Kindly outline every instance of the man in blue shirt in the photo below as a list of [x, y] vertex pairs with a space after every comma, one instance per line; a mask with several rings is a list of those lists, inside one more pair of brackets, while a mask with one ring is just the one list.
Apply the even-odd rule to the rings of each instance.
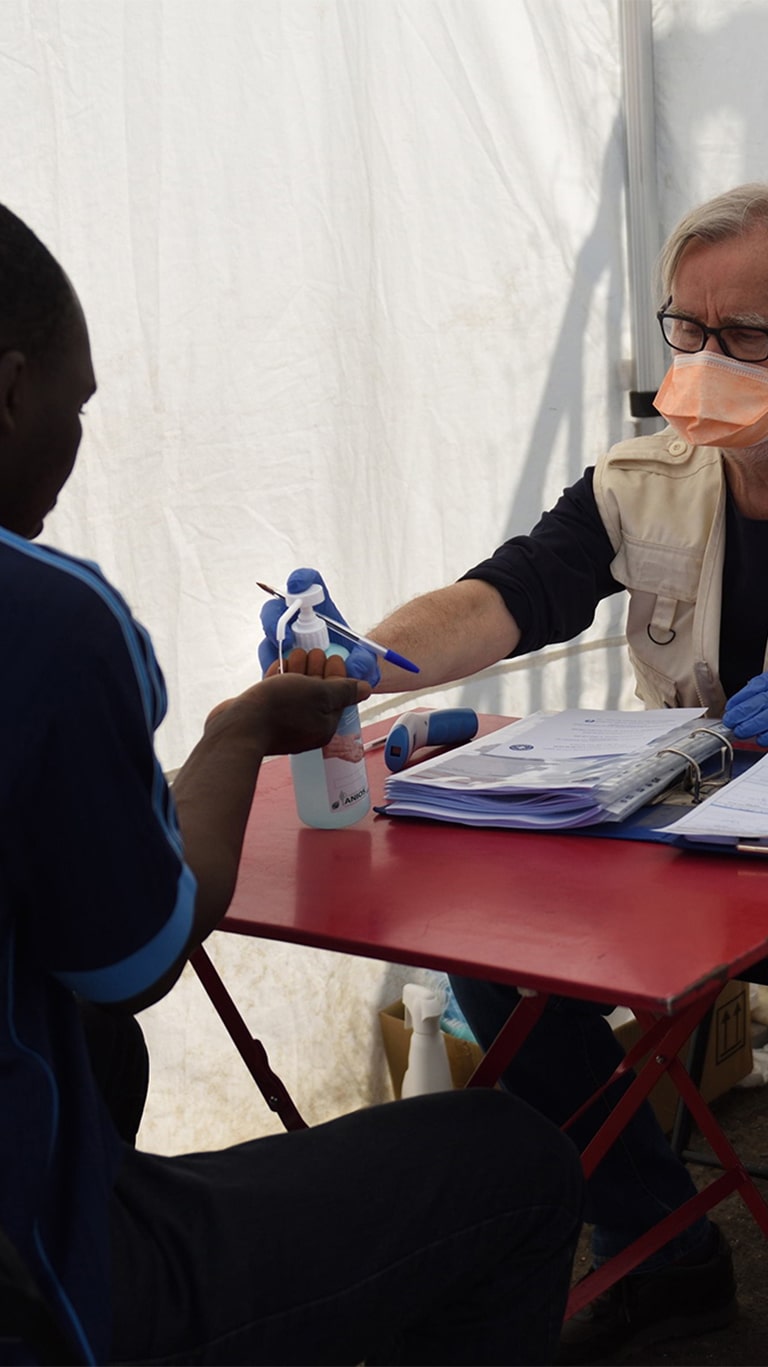
[[[295, 672], [270, 678], [215, 709], [170, 792], [153, 749], [153, 734], [166, 712], [165, 686], [150, 640], [96, 566], [33, 543], [73, 467], [81, 436], [80, 414], [96, 387], [85, 320], [73, 289], [56, 261], [22, 221], [0, 205], [0, 638], [3, 643], [0, 720], [0, 976], [0, 1225], [32, 1271], [79, 1361], [213, 1363], [531, 1363], [551, 1360], [561, 1320], [581, 1210], [581, 1174], [573, 1145], [524, 1104], [497, 1092], [453, 1093], [375, 1108], [318, 1127], [205, 1153], [166, 1158], [138, 1152], [122, 1137], [95, 1078], [83, 1018], [127, 1020], [170, 990], [192, 951], [221, 922], [234, 888], [244, 830], [263, 756], [311, 749], [331, 739], [343, 708], [368, 696], [367, 683]], [[34, 1360], [0, 1325], [0, 1362]], [[482, 1135], [483, 1161], [466, 1162]]]

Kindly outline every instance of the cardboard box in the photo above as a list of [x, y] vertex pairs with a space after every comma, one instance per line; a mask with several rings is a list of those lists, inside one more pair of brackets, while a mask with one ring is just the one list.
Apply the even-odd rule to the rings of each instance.
[[[403, 1001], [399, 1000], [380, 1010], [379, 1016], [384, 1047], [395, 1097], [400, 1098], [403, 1079], [407, 1065], [412, 1031], [405, 1026]], [[465, 1086], [483, 1055], [479, 1045], [442, 1032], [442, 1036], [445, 1042], [454, 1088], [461, 1088]]]
[[[700, 1089], [705, 1100], [711, 1102], [726, 1092], [752, 1070], [752, 1054], [748, 984], [735, 980], [725, 986], [716, 1002]], [[403, 1002], [399, 1000], [380, 1010], [379, 1016], [384, 1047], [395, 1096], [400, 1097], [403, 1078], [407, 1064], [411, 1033], [405, 1026]], [[482, 1057], [480, 1045], [443, 1033], [454, 1087], [460, 1088], [465, 1085]], [[649, 1097], [665, 1133], [672, 1131], [679, 1094], [669, 1078], [663, 1075]], [[615, 1033], [626, 1051], [637, 1041], [640, 1031], [637, 1021], [632, 1017], [615, 1027]], [[685, 1061], [688, 1048], [687, 1044], [682, 1054]]]
[[[716, 1000], [699, 1089], [705, 1101], [710, 1102], [723, 1095], [752, 1070], [749, 987], [748, 983], [734, 980], [728, 983]], [[669, 1134], [673, 1127], [679, 1094], [667, 1075], [659, 1080], [649, 1097], [663, 1130]], [[639, 1039], [640, 1029], [634, 1017], [614, 1029], [626, 1052]], [[686, 1062], [689, 1044], [681, 1052], [682, 1060]]]

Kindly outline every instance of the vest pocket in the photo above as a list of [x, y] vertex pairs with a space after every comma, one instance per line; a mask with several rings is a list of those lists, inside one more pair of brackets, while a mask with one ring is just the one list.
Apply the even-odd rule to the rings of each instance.
[[693, 603], [697, 595], [703, 560], [701, 553], [690, 549], [634, 540], [626, 535], [611, 565], [611, 571], [614, 577], [631, 591], [638, 591], [670, 601]]
[[663, 546], [653, 542], [642, 542], [626, 536], [612, 564], [612, 574], [630, 590], [626, 634], [639, 684], [638, 691], [647, 706], [666, 707], [682, 706], [681, 692], [686, 695], [690, 692], [690, 643], [694, 609], [701, 573], [702, 555], [683, 547]]
[[696, 696], [692, 675], [691, 643], [694, 603], [653, 592], [635, 590], [630, 592], [626, 631], [627, 640], [638, 681], [638, 692], [647, 707], [672, 707], [696, 705], [687, 700]]
[[685, 705], [681, 698], [676, 680], [653, 667], [646, 658], [640, 656], [629, 646], [629, 655], [636, 677], [636, 692], [646, 708], [675, 708]]

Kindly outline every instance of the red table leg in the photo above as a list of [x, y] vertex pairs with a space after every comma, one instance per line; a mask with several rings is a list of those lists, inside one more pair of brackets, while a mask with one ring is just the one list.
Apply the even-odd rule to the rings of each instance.
[[200, 946], [190, 957], [190, 961], [207, 993], [267, 1104], [280, 1118], [288, 1131], [307, 1127], [282, 1081], [271, 1069], [266, 1052], [260, 1041], [252, 1036], [213, 964], [204, 948]]
[[650, 1049], [652, 1054], [637, 1073], [637, 1077], [583, 1153], [582, 1160], [586, 1176], [590, 1175], [662, 1073], [667, 1072], [723, 1168], [723, 1174], [613, 1258], [583, 1279], [572, 1289], [565, 1317], [575, 1313], [733, 1192], [738, 1192], [763, 1232], [768, 1238], [768, 1206], [677, 1055], [680, 1049], [716, 997], [718, 989], [703, 1003], [697, 1003], [674, 1018], [661, 1018], [642, 1012], [635, 1013], [645, 1033], [618, 1070], [581, 1110], [580, 1114], [620, 1076]]
[[[636, 1076], [581, 1155], [585, 1176], [589, 1177], [663, 1074], [667, 1072], [723, 1168], [723, 1174], [613, 1258], [581, 1280], [571, 1291], [566, 1318], [582, 1308], [733, 1192], [737, 1191], [768, 1238], [768, 1206], [677, 1055], [722, 989], [722, 983], [716, 983], [708, 995], [672, 1017], [635, 1012], [644, 1033], [612, 1075], [563, 1126], [565, 1131], [621, 1078], [634, 1069]], [[524, 994], [469, 1081], [468, 1086], [493, 1086], [538, 1020], [548, 1001], [547, 993]]]

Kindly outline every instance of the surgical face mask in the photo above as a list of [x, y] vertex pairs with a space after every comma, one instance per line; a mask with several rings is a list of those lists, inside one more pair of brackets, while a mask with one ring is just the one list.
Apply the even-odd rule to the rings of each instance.
[[768, 368], [734, 360], [717, 353], [702, 351], [697, 353], [676, 356], [659, 389], [654, 401], [656, 408], [681, 437], [691, 444], [741, 449], [756, 445], [768, 439]]

